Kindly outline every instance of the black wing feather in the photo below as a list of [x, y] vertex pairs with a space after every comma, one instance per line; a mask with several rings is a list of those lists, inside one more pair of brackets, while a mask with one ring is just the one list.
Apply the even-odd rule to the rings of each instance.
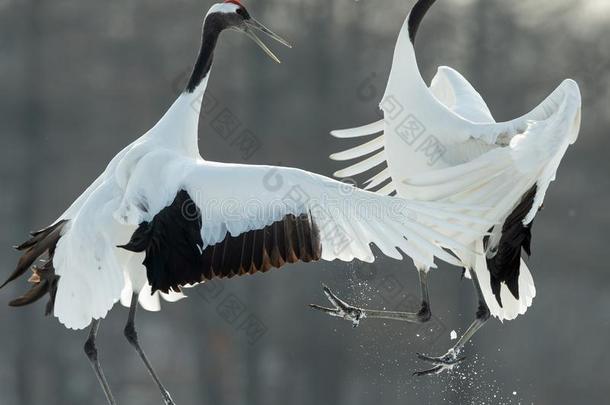
[[[501, 284], [505, 283], [513, 296], [519, 300], [519, 280], [522, 249], [529, 255], [531, 255], [531, 230], [533, 221], [526, 225], [523, 225], [523, 220], [530, 211], [533, 205], [537, 190], [537, 186], [535, 184], [528, 192], [524, 194], [520, 202], [506, 219], [502, 228], [502, 234], [498, 245], [496, 254], [492, 257], [486, 259], [490, 276], [491, 287], [498, 303], [502, 308], [502, 303], [500, 294], [501, 290]], [[484, 241], [487, 245], [488, 238]]]
[[214, 245], [203, 248], [201, 234], [202, 220], [198, 209], [196, 217], [185, 214], [184, 206], [193, 207], [194, 203], [186, 191], [182, 190], [177, 195], [172, 204], [164, 208], [149, 222], [142, 223], [133, 234], [129, 243], [120, 247], [132, 251], [146, 253], [144, 264], [147, 270], [147, 276], [153, 292], [159, 290], [163, 292], [179, 291], [181, 286], [215, 278], [228, 278], [238, 275], [251, 274], [281, 267], [286, 263], [319, 260], [321, 256], [321, 245], [318, 227], [309, 215], [294, 216], [290, 214], [266, 227], [249, 231], [236, 236], [227, 235], [224, 240]]

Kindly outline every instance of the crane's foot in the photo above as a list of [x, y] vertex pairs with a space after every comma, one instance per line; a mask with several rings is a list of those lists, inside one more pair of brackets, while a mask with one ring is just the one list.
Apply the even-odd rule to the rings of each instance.
[[358, 326], [361, 320], [367, 316], [364, 310], [350, 305], [339, 298], [325, 285], [323, 285], [323, 289], [324, 293], [333, 306], [333, 308], [329, 308], [310, 303], [310, 307], [323, 312], [330, 316], [342, 318], [351, 322], [354, 328]]
[[413, 375], [415, 376], [436, 375], [441, 373], [445, 371], [450, 371], [460, 363], [465, 360], [466, 357], [459, 357], [459, 352], [454, 349], [450, 349], [445, 355], [438, 357], [432, 357], [419, 353], [416, 354], [420, 360], [428, 362], [435, 366], [426, 370], [414, 372]]

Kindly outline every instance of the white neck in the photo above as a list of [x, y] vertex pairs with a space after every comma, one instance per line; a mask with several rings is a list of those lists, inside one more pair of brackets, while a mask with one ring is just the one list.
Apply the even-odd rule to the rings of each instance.
[[192, 93], [186, 92], [181, 93], [175, 101], [155, 126], [149, 131], [148, 136], [155, 138], [168, 147], [170, 147], [194, 157], [200, 157], [198, 143], [198, 131], [199, 119], [202, 106], [205, 101], [205, 94], [209, 76], [209, 72]]
[[394, 53], [392, 65], [385, 93], [384, 98], [398, 93], [427, 91], [427, 87], [420, 73], [417, 61], [414, 47], [409, 36], [409, 16], [407, 16], [399, 34]]

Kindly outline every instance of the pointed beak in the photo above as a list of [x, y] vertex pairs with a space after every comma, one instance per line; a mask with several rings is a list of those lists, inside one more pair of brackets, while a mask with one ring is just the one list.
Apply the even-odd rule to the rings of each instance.
[[252, 18], [244, 21], [244, 25], [242, 27], [243, 32], [253, 40], [269, 57], [278, 63], [282, 63], [275, 55], [262, 41], [256, 34], [256, 31], [262, 32], [276, 41], [289, 48], [293, 48], [288, 42], [256, 20]]

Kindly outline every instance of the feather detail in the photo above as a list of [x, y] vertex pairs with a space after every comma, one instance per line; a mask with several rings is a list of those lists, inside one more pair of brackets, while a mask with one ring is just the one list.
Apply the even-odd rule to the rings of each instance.
[[383, 148], [384, 142], [383, 135], [381, 136], [361, 145], [355, 147], [347, 150], [330, 155], [330, 159], [338, 161], [342, 161], [349, 160], [364, 156], [368, 154], [379, 150]]
[[365, 172], [384, 162], [385, 160], [385, 155], [384, 151], [382, 151], [366, 159], [344, 169], [338, 171], [334, 173], [334, 177], [342, 178], [354, 176]]
[[396, 191], [396, 190], [395, 186], [391, 183], [390, 183], [376, 191], [377, 194], [382, 195], [389, 195]]
[[45, 314], [48, 315], [53, 311], [59, 278], [56, 274], [53, 264], [53, 260], [57, 244], [62, 235], [62, 231], [68, 222], [67, 220], [61, 220], [49, 227], [42, 230], [30, 233], [33, 237], [16, 248], [24, 252], [19, 261], [16, 269], [0, 287], [0, 288], [24, 274], [40, 256], [47, 253], [48, 257], [42, 266], [36, 266], [32, 267], [33, 274], [27, 281], [34, 285], [30, 290], [20, 297], [11, 301], [8, 305], [16, 307], [24, 306], [35, 302], [48, 293], [50, 297], [46, 307]]
[[369, 179], [364, 182], [365, 186], [366, 184], [365, 190], [370, 190], [376, 187], [386, 181], [391, 179], [391, 177], [389, 173], [389, 169], [386, 166], [386, 168], [376, 175]]
[[336, 138], [353, 138], [367, 136], [375, 134], [383, 131], [385, 125], [384, 120], [380, 120], [370, 124], [355, 128], [339, 130], [334, 130], [329, 133]]

